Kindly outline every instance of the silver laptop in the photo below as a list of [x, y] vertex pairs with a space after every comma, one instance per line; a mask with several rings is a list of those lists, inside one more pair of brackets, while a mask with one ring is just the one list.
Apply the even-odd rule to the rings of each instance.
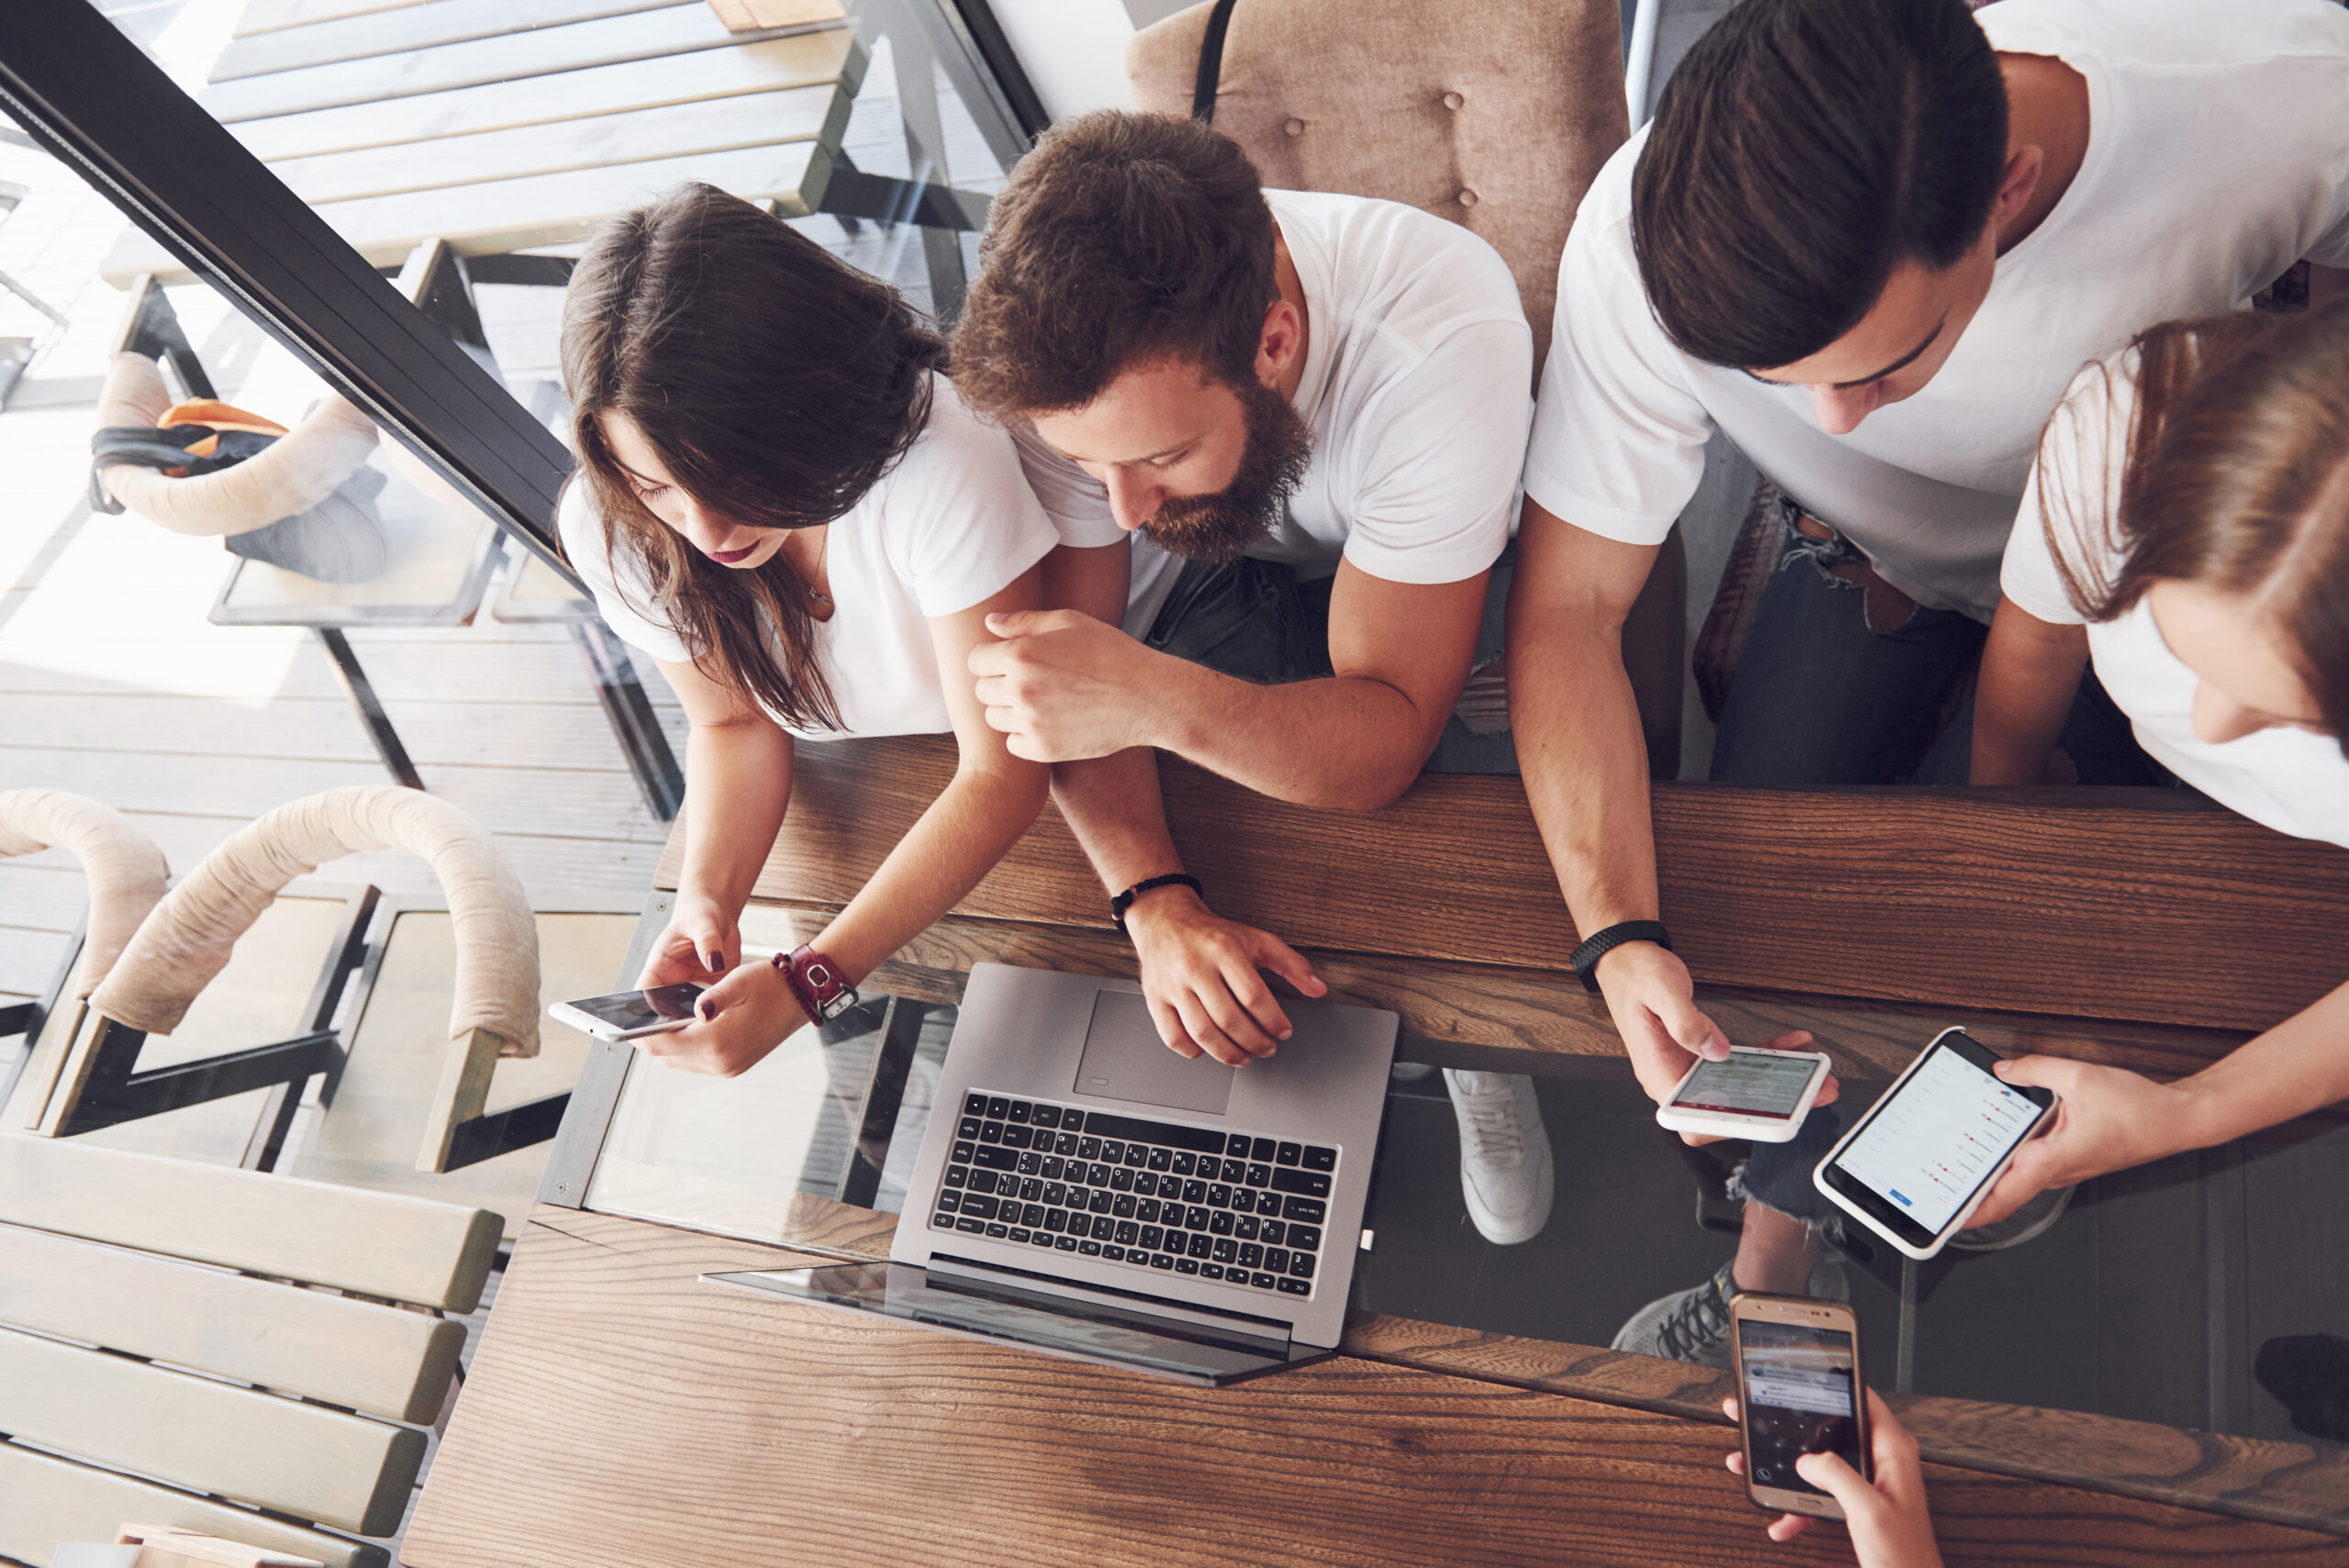
[[1295, 1032], [1272, 1057], [1241, 1068], [1178, 1056], [1163, 1044], [1135, 983], [981, 963], [971, 975], [889, 1263], [706, 1275], [713, 1282], [1214, 1386], [1328, 1356], [1340, 1340], [1397, 1030], [1394, 1013], [1284, 998]]

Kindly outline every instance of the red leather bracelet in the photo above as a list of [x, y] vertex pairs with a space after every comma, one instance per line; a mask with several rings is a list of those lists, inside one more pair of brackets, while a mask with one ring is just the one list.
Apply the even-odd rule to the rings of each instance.
[[794, 954], [778, 951], [770, 961], [779, 973], [809, 1023], [820, 1022], [820, 1008], [815, 997], [797, 972], [792, 961]]
[[805, 943], [787, 954], [777, 952], [772, 962], [782, 973], [810, 1023], [824, 1023], [857, 1004], [859, 997], [836, 962]]

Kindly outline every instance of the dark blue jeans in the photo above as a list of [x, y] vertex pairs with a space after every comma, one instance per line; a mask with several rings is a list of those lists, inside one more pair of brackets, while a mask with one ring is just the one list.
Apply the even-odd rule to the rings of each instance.
[[[1956, 718], [1942, 726], [1953, 696], [1977, 667], [1987, 628], [1961, 612], [1918, 607], [1897, 628], [1870, 629], [1862, 585], [1833, 575], [1831, 568], [1865, 559], [1843, 539], [1819, 540], [1795, 534], [1765, 591], [1732, 679], [1716, 737], [1710, 776], [1714, 781], [1791, 788], [1897, 784], [1965, 784], [1970, 766], [1972, 708], [1970, 694]], [[2138, 746], [2129, 725], [2090, 671], [2084, 675], [2058, 743], [2070, 755], [2082, 784], [2149, 786], [2177, 782]]]
[[1831, 568], [1865, 560], [1842, 539], [1818, 540], [1793, 534], [1758, 606], [1730, 685], [1716, 734], [1710, 775], [1714, 781], [1786, 788], [1896, 784], [1907, 779], [1931, 747], [1952, 696], [1977, 662], [1987, 628], [1964, 613], [1919, 607], [1899, 626], [1871, 631], [1862, 586], [1831, 574]]
[[[1254, 684], [1270, 684], [1330, 677], [1333, 673], [1328, 647], [1333, 573], [1301, 580], [1284, 564], [1244, 558], [1223, 565], [1187, 561], [1143, 639], [1145, 645]], [[1474, 734], [1456, 715], [1450, 718], [1425, 768], [1439, 773], [1514, 773], [1519, 770], [1509, 734]], [[1505, 607], [1514, 563], [1513, 543], [1493, 567], [1472, 669], [1500, 658], [1505, 648]]]
[[1286, 565], [1245, 558], [1228, 563], [1185, 562], [1175, 584], [1142, 640], [1148, 646], [1253, 684], [1271, 684], [1330, 676], [1328, 632], [1330, 578], [1299, 583]]

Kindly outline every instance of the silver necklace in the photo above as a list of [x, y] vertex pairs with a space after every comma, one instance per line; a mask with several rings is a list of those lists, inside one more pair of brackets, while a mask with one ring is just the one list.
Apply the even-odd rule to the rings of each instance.
[[833, 601], [830, 595], [816, 586], [814, 578], [821, 573], [829, 550], [829, 528], [819, 541], [819, 553], [814, 571], [803, 579], [803, 594], [811, 601], [828, 609], [833, 607]]

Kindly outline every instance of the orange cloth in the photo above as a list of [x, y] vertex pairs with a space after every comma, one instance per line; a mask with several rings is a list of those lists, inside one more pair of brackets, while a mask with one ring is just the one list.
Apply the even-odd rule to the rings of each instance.
[[[204, 398], [183, 402], [170, 406], [157, 421], [158, 427], [166, 428], [181, 425], [197, 425], [221, 429], [233, 429], [273, 436], [285, 436], [287, 428], [273, 420], [215, 399]], [[197, 441], [186, 449], [192, 456], [211, 457], [217, 444], [217, 437]], [[186, 470], [164, 471], [175, 477], [186, 477]]]

